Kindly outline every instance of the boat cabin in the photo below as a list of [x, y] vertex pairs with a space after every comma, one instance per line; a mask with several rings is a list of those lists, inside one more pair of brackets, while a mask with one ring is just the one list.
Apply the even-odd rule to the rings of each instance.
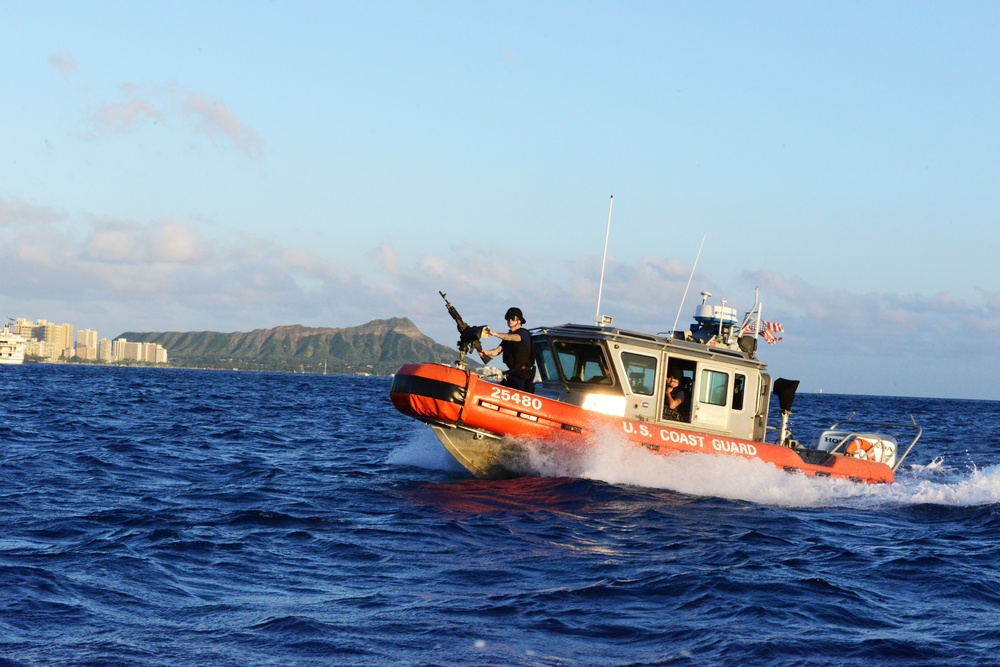
[[[741, 336], [735, 324], [735, 313], [721, 312], [718, 306], [703, 306], [690, 331], [681, 331], [668, 335], [652, 335], [605, 326], [568, 324], [531, 330], [540, 382], [536, 383], [536, 394], [596, 411], [636, 420], [725, 435], [746, 440], [763, 442], [765, 437], [772, 378], [765, 371], [766, 365], [755, 358], [756, 340], [750, 336]], [[682, 403], [673, 409], [668, 405], [666, 387], [668, 376], [677, 377], [684, 396]]]

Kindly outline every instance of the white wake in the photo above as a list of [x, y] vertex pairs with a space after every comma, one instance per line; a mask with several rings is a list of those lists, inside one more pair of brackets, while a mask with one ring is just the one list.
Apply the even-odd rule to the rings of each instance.
[[[632, 445], [621, 434], [604, 434], [588, 446], [583, 446], [568, 455], [566, 449], [537, 444], [528, 446], [532, 468], [544, 477], [570, 477], [597, 480], [616, 485], [628, 485], [667, 490], [697, 496], [743, 500], [767, 505], [795, 507], [849, 506], [858, 507], [930, 504], [961, 506], [1000, 504], [1000, 464], [979, 468], [967, 458], [956, 462], [939, 459], [925, 465], [910, 464], [911, 456], [896, 473], [896, 481], [891, 484], [867, 484], [784, 472], [769, 463], [732, 456], [692, 454], [660, 455]], [[428, 428], [420, 427], [404, 446], [389, 455], [389, 463], [443, 471], [460, 472], [464, 470], [447, 452]]]

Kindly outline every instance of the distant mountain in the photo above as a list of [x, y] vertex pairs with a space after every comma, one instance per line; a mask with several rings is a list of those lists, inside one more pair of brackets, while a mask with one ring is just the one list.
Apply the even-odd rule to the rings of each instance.
[[361, 326], [344, 328], [312, 328], [299, 325], [281, 326], [271, 329], [259, 329], [248, 333], [190, 332], [126, 332], [118, 336], [129, 341], [158, 343], [166, 349], [170, 366], [251, 370], [271, 370], [322, 373], [325, 367], [328, 373], [390, 375], [405, 363], [425, 361], [452, 363], [458, 358], [457, 349], [441, 345], [425, 335], [407, 318], [392, 318], [384, 320], [375, 320]]

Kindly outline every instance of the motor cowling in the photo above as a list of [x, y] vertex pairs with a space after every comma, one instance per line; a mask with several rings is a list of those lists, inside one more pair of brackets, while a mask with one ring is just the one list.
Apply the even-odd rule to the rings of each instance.
[[891, 467], [895, 465], [898, 448], [895, 438], [889, 435], [874, 433], [858, 433], [842, 430], [827, 430], [820, 435], [816, 448], [825, 451], [838, 453], [857, 459], [883, 463]]

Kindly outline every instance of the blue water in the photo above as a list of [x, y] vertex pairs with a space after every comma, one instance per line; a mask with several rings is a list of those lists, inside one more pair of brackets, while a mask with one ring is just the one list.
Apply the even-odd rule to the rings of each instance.
[[692, 456], [671, 459], [620, 449], [610, 436], [573, 462], [549, 461], [554, 477], [493, 482], [469, 479], [450, 459], [426, 428], [396, 413], [388, 400], [389, 379], [195, 371], [28, 365], [0, 368], [0, 665], [720, 665], [997, 664], [1000, 660], [1000, 402], [799, 395], [792, 423], [800, 439], [857, 409], [859, 418], [915, 416], [925, 435], [890, 485], [873, 486], [789, 475], [755, 462]]

